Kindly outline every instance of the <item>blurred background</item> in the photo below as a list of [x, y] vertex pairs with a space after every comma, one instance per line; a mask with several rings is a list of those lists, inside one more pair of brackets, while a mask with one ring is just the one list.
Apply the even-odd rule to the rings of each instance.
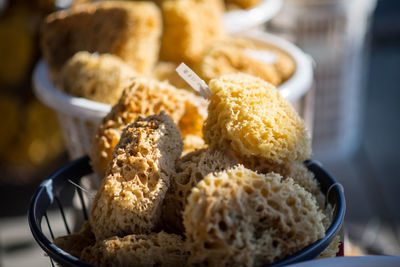
[[[400, 255], [400, 211], [396, 203], [400, 203], [400, 143], [398, 139], [400, 135], [400, 42], [400, 0], [355, 0], [351, 1], [325, 0], [314, 1], [286, 0], [278, 14], [262, 28], [267, 31], [283, 37], [295, 43], [314, 58], [315, 70], [313, 142], [314, 156], [344, 187], [347, 200], [347, 210], [345, 222], [345, 232], [351, 242], [361, 249], [364, 254], [381, 254]], [[31, 79], [33, 68], [40, 57], [39, 42], [40, 23], [45, 16], [56, 9], [65, 6], [67, 1], [37, 0], [33, 1], [11, 0], [0, 0], [0, 112], [1, 116], [0, 132], [0, 266], [45, 266], [50, 264], [32, 238], [26, 218], [27, 208], [34, 191], [45, 178], [69, 160], [55, 113], [39, 102], [33, 94]], [[352, 2], [345, 5], [341, 2]]]

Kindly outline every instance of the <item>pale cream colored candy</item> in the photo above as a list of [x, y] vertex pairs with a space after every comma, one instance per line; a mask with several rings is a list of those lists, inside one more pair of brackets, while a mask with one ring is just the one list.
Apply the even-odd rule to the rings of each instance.
[[223, 4], [221, 0], [168, 0], [162, 2], [163, 32], [161, 40], [160, 59], [166, 61], [171, 61], [177, 63], [183, 62], [190, 64], [196, 61], [201, 57], [208, 46], [225, 35], [225, 31], [223, 25]]
[[187, 91], [178, 89], [171, 85], [165, 82], [160, 82], [153, 79], [135, 78], [129, 88], [124, 91], [120, 99], [110, 112], [102, 121], [97, 130], [93, 139], [92, 149], [90, 155], [91, 159], [91, 163], [95, 171], [100, 177], [104, 177], [107, 164], [110, 162], [112, 153], [121, 136], [122, 131], [126, 125], [132, 122], [140, 116], [147, 116], [158, 113], [163, 110], [170, 115], [179, 128], [183, 136], [190, 135], [202, 136], [202, 127], [204, 119], [199, 106], [204, 100]]
[[132, 83], [131, 79], [137, 75], [133, 69], [119, 58], [110, 54], [93, 54], [83, 51], [76, 54], [66, 62], [61, 71], [58, 81], [60, 89], [66, 93], [74, 96], [81, 97], [100, 102], [112, 105], [117, 103], [124, 89]]
[[73, 8], [52, 13], [45, 20], [42, 29], [41, 45], [44, 57], [50, 68], [51, 72], [56, 74], [62, 67], [66, 61], [79, 51], [85, 51], [103, 53], [109, 53], [119, 57], [134, 69], [137, 73], [144, 74], [149, 73], [155, 65], [158, 57], [160, 45], [159, 41], [162, 31], [162, 17], [159, 8], [153, 3], [149, 1], [144, 2], [110, 1], [101, 1], [101, 2], [82, 4]]
[[95, 245], [85, 248], [82, 252], [81, 259], [97, 266], [167, 266], [187, 266], [187, 261], [188, 253], [184, 249], [182, 238], [180, 236], [163, 232], [147, 234], [145, 235], [128, 235], [122, 238], [114, 237], [104, 240], [98, 241]]
[[269, 162], [263, 158], [254, 156], [250, 157], [243, 157], [239, 155], [235, 155], [241, 163], [247, 168], [257, 172], [265, 174], [270, 172], [274, 172], [278, 173], [284, 177], [284, 179], [289, 177], [293, 179], [294, 181], [316, 197], [318, 197], [321, 193], [318, 181], [317, 181], [313, 172], [309, 171], [305, 165], [301, 162], [294, 161], [281, 164], [277, 164]]
[[292, 178], [294, 182], [298, 184], [313, 195], [316, 200], [318, 205], [325, 215], [326, 215], [323, 221], [325, 229], [328, 229], [332, 221], [330, 216], [331, 210], [330, 206], [325, 207], [325, 203], [326, 199], [325, 195], [320, 191], [319, 183], [315, 177], [314, 173], [308, 170], [306, 166], [301, 162], [294, 161], [281, 164], [276, 164], [269, 162], [263, 158], [254, 156], [250, 157], [244, 157], [239, 155], [235, 155], [238, 161], [242, 163], [245, 167], [254, 171], [265, 174], [271, 172], [278, 173], [283, 176], [283, 179]]
[[273, 86], [259, 78], [244, 74], [230, 74], [210, 81], [209, 86], [212, 93], [208, 110], [208, 116], [204, 124], [203, 130], [205, 142], [212, 147], [224, 149], [230, 149], [244, 156], [255, 156], [262, 157], [271, 162], [279, 164], [290, 161], [303, 161], [309, 158], [311, 154], [311, 143], [303, 121], [289, 102], [281, 96], [278, 90]]
[[207, 175], [211, 173], [225, 170], [239, 164], [234, 157], [226, 151], [208, 149], [204, 148], [187, 154], [178, 161], [176, 165], [176, 174], [171, 181], [171, 185], [166, 195], [163, 208], [162, 217], [163, 224], [166, 229], [173, 232], [183, 234], [182, 213], [186, 204], [186, 200], [192, 188]]
[[281, 49], [277, 47], [267, 43], [248, 38], [244, 38], [236, 36], [232, 36], [213, 43], [206, 51], [200, 60], [196, 61], [193, 67], [202, 79], [207, 81], [228, 74], [232, 74], [241, 72], [258, 77], [276, 86], [281, 84], [292, 76], [296, 68], [296, 64], [291, 56]]
[[269, 264], [293, 254], [324, 236], [325, 230], [322, 222], [324, 215], [319, 209], [312, 195], [290, 179], [282, 181], [282, 177], [277, 173], [258, 174], [239, 165], [233, 169], [208, 175], [193, 188], [188, 198], [188, 203], [185, 208], [183, 216], [186, 233], [186, 248], [192, 252], [188, 262], [205, 266], [259, 266], [265, 264]]
[[175, 174], [175, 162], [182, 152], [183, 145], [179, 131], [170, 117], [162, 113], [144, 118], [139, 118], [124, 129], [120, 140], [113, 153], [111, 162], [108, 166], [105, 177], [99, 190], [96, 195], [90, 215], [90, 223], [97, 240], [101, 240], [115, 235], [120, 236], [132, 234], [150, 233], [159, 222], [162, 203], [172, 178]]
[[245, 49], [222, 42], [213, 45], [207, 50], [202, 58], [196, 65], [196, 69], [198, 69], [198, 74], [206, 81], [228, 74], [243, 73], [249, 74], [260, 78], [276, 86], [280, 84], [282, 80], [274, 64], [268, 64], [248, 54]]

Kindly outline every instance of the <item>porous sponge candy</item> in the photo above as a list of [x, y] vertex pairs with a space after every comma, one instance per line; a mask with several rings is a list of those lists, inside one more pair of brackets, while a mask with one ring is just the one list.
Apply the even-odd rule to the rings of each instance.
[[286, 162], [282, 164], [277, 164], [269, 162], [264, 158], [252, 156], [253, 157], [244, 157], [239, 155], [235, 155], [242, 164], [247, 168], [257, 172], [265, 174], [271, 172], [279, 173], [284, 179], [289, 177], [293, 179], [294, 181], [316, 197], [319, 197], [320, 191], [319, 184], [315, 177], [314, 173], [307, 169], [307, 167], [301, 162], [294, 161], [292, 162]]
[[171, 185], [167, 193], [165, 198], [162, 216], [166, 228], [170, 231], [181, 234], [184, 232], [182, 221], [182, 213], [186, 204], [186, 200], [192, 188], [207, 175], [211, 173], [225, 170], [239, 164], [230, 153], [226, 151], [203, 148], [189, 153], [179, 159], [176, 165], [176, 174], [171, 181]]
[[161, 205], [174, 173], [176, 159], [181, 155], [183, 146], [180, 134], [178, 129], [170, 117], [163, 113], [144, 118], [139, 118], [133, 123], [125, 128], [120, 140], [113, 153], [113, 157], [107, 169], [106, 175], [93, 203], [90, 219], [92, 229], [97, 241], [115, 235], [121, 236], [136, 233], [150, 233], [158, 223]]
[[265, 174], [271, 172], [279, 173], [284, 179], [291, 178], [299, 185], [312, 194], [315, 198], [319, 207], [323, 210], [324, 214], [326, 215], [323, 221], [326, 230], [331, 225], [331, 221], [332, 217], [330, 205], [326, 206], [326, 199], [325, 195], [321, 192], [318, 180], [316, 178], [313, 172], [306, 167], [303, 162], [299, 162], [295, 161], [291, 162], [286, 162], [282, 164], [279, 164], [268, 162], [265, 158], [253, 156], [251, 157], [244, 157], [239, 155], [235, 155], [240, 163], [241, 163], [247, 168], [257, 172]]
[[122, 238], [117, 237], [113, 237], [105, 240], [99, 241], [95, 244], [86, 248], [82, 252], [81, 259], [97, 266], [132, 266], [133, 264], [136, 266], [186, 266], [188, 254], [183, 248], [183, 241], [180, 236], [163, 232], [147, 234], [145, 235], [128, 235]]
[[159, 39], [161, 34], [162, 22], [161, 13], [158, 7], [154, 3], [146, 2], [105, 1], [103, 2], [83, 4], [73, 9], [64, 10], [53, 13], [47, 17], [43, 26], [42, 37], [42, 48], [44, 56], [50, 67], [53, 72], [57, 73], [63, 65], [65, 61], [79, 51], [86, 51], [104, 53], [110, 53], [119, 57], [129, 64], [133, 69], [139, 73], [147, 73], [153, 68], [158, 56], [159, 48]]
[[310, 140], [303, 121], [289, 102], [283, 98], [275, 87], [259, 78], [244, 74], [230, 74], [210, 81], [209, 86], [212, 94], [208, 108], [208, 116], [204, 124], [203, 131], [205, 140], [210, 146], [226, 149], [230, 149], [244, 156], [260, 156], [271, 162], [279, 164], [290, 161], [303, 161], [309, 158], [311, 154], [311, 147]]
[[110, 54], [92, 54], [85, 51], [77, 53], [67, 61], [61, 70], [57, 83], [59, 83], [59, 88], [68, 94], [79, 97], [82, 97], [96, 101], [112, 105], [116, 104], [121, 95], [124, 88], [130, 85], [131, 81], [137, 74], [133, 69], [119, 58]]
[[262, 61], [248, 54], [244, 48], [237, 45], [225, 41], [219, 43], [213, 44], [205, 53], [201, 60], [195, 64], [200, 76], [206, 81], [219, 77], [222, 75], [238, 73], [243, 72], [261, 78], [266, 81], [267, 81], [276, 86], [280, 84], [282, 80], [278, 71], [274, 65]]
[[313, 196], [290, 179], [282, 181], [280, 174], [270, 173], [265, 175], [256, 173], [240, 165], [232, 169], [217, 173], [208, 175], [193, 188], [184, 211], [184, 224], [186, 231], [186, 246], [192, 253], [189, 259], [191, 263], [209, 264], [209, 266], [228, 266], [239, 262], [246, 266], [255, 266], [271, 263], [294, 253], [322, 237], [324, 233], [324, 227], [322, 221], [324, 216], [318, 207]]
[[160, 59], [177, 63], [184, 62], [188, 64], [195, 62], [201, 57], [207, 47], [216, 40], [220, 39], [224, 35], [224, 31], [222, 22], [223, 10], [223, 5], [221, 0], [167, 0], [162, 3], [163, 27], [163, 31], [160, 52]]
[[91, 153], [91, 162], [95, 171], [100, 177], [104, 176], [105, 170], [108, 163], [111, 159], [112, 152], [119, 140], [122, 130], [127, 124], [131, 123], [139, 116], [146, 116], [157, 113], [163, 110], [172, 117], [175, 123], [179, 125], [180, 130], [184, 136], [188, 134], [202, 136], [202, 126], [204, 119], [199, 106], [203, 100], [196, 96], [184, 90], [180, 90], [167, 83], [145, 78], [135, 78], [130, 86], [124, 90], [122, 95], [118, 102], [102, 121], [99, 126], [93, 139], [93, 143]]

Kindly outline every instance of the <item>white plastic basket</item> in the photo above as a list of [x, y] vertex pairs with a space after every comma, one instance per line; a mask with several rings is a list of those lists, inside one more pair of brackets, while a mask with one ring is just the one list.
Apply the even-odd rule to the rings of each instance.
[[[90, 152], [92, 139], [94, 133], [102, 118], [111, 110], [111, 106], [86, 99], [68, 95], [58, 90], [51, 84], [48, 74], [47, 65], [41, 60], [36, 66], [33, 76], [34, 90], [37, 97], [45, 104], [56, 111], [61, 125], [69, 154], [69, 156], [73, 159], [86, 155]], [[282, 94], [297, 107], [299, 113], [305, 120], [311, 132], [312, 122], [312, 112], [309, 108], [313, 107], [307, 103], [310, 101], [311, 94], [306, 94], [312, 86], [313, 78], [313, 71], [311, 58], [294, 45], [288, 42], [283, 39], [260, 31], [254, 30], [241, 36], [252, 38], [278, 47], [289, 54], [294, 60], [296, 65], [296, 69], [292, 77], [282, 84], [279, 88]]]
[[225, 12], [223, 19], [224, 25], [229, 33], [238, 33], [255, 27], [263, 24], [268, 21], [278, 13], [282, 5], [282, 0], [262, 0], [258, 5], [248, 9], [243, 9], [233, 10]]
[[80, 157], [89, 153], [90, 151], [92, 137], [98, 125], [103, 117], [111, 110], [111, 106], [109, 105], [93, 101], [83, 98], [73, 97], [62, 92], [54, 87], [49, 78], [47, 64], [43, 61], [39, 61], [35, 68], [33, 75], [33, 82], [35, 95], [46, 105], [56, 111], [66, 144], [69, 155], [72, 159]]
[[316, 83], [313, 134], [313, 148], [316, 158], [326, 161], [350, 156], [357, 150], [360, 140], [360, 125], [362, 121], [363, 87], [366, 58], [367, 36], [371, 14], [376, 4], [376, 0], [285, 0], [279, 13], [268, 22], [268, 30], [295, 43], [314, 58], [316, 63], [315, 74]]

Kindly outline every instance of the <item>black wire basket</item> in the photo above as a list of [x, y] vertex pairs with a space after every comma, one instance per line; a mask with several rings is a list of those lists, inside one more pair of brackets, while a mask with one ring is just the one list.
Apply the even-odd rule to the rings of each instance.
[[[93, 266], [73, 256], [57, 247], [52, 241], [55, 239], [53, 228], [54, 227], [48, 214], [49, 211], [55, 211], [60, 216], [65, 227], [65, 234], [70, 234], [74, 223], [76, 222], [76, 218], [68, 218], [68, 214], [64, 211], [66, 206], [71, 206], [72, 198], [77, 198], [80, 206], [79, 214], [84, 220], [88, 220], [88, 204], [83, 192], [79, 185], [82, 178], [92, 173], [92, 169], [89, 163], [89, 158], [86, 156], [71, 162], [58, 170], [41, 184], [32, 198], [29, 209], [28, 216], [29, 225], [34, 238], [40, 246], [50, 258], [51, 265], [54, 266], [54, 262], [62, 266]], [[269, 266], [282, 266], [298, 262], [314, 259], [331, 243], [342, 227], [345, 211], [345, 200], [343, 190], [340, 184], [335, 181], [318, 163], [312, 160], [307, 160], [305, 164], [309, 170], [313, 172], [316, 178], [319, 182], [322, 193], [326, 196], [327, 204], [331, 205], [333, 213], [331, 226], [327, 229], [325, 236], [298, 252]], [[76, 213], [72, 216], [76, 217]]]

